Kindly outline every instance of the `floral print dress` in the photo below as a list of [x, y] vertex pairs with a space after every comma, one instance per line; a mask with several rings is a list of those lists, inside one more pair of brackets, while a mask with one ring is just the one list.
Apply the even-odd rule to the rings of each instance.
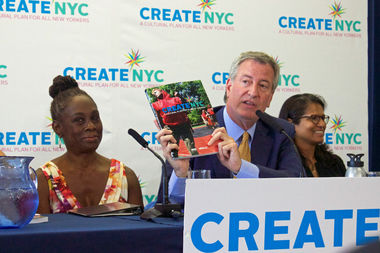
[[[49, 192], [50, 209], [52, 213], [64, 213], [71, 209], [80, 208], [80, 204], [69, 188], [62, 173], [56, 165], [52, 162], [46, 162], [41, 168], [48, 182]], [[128, 186], [126, 174], [123, 163], [115, 159], [112, 159], [108, 178], [104, 193], [98, 205], [109, 203], [118, 202], [127, 202], [128, 196]]]

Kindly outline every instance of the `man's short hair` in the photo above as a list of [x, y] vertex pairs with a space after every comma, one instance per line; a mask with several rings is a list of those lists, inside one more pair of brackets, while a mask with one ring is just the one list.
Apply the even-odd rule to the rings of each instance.
[[[272, 85], [272, 91], [274, 92], [278, 84], [279, 80], [280, 72], [280, 68], [278, 64], [274, 58], [263, 52], [252, 51], [248, 51], [242, 53], [232, 62], [230, 70], [229, 77], [233, 82], [235, 78], [240, 64], [247, 60], [253, 60], [259, 63], [264, 64], [269, 64], [272, 68], [274, 72], [274, 77]], [[224, 100], [226, 103], [227, 99], [227, 93], [225, 93]]]

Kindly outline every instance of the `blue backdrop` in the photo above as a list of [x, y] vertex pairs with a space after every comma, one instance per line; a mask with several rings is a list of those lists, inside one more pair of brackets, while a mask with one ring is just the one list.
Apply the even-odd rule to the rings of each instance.
[[369, 166], [370, 170], [380, 171], [380, 101], [379, 97], [380, 73], [380, 3], [376, 0], [369, 0], [368, 5], [368, 38], [369, 44], [368, 48], [369, 74], [368, 76], [369, 80], [368, 104], [369, 108], [368, 112], [369, 126]]

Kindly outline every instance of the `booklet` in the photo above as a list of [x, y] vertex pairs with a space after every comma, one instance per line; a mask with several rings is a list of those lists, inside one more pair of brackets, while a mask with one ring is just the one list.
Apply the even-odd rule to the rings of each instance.
[[106, 204], [93, 206], [85, 207], [69, 210], [68, 213], [75, 214], [88, 217], [99, 217], [107, 216], [130, 215], [137, 215], [141, 214], [142, 210], [140, 206], [138, 205], [127, 203], [120, 202], [116, 202], [114, 203], [108, 203]]
[[218, 152], [217, 142], [210, 146], [207, 145], [211, 137], [212, 132], [218, 127], [214, 111], [204, 88], [200, 80], [178, 82], [145, 89], [145, 93], [155, 116], [157, 123], [160, 129], [166, 128], [173, 131], [173, 135], [179, 146], [179, 150], [172, 151], [172, 157], [175, 159], [188, 158], [214, 154]]
[[34, 224], [48, 222], [48, 217], [46, 216], [44, 216], [38, 213], [36, 213], [33, 218], [29, 223], [30, 224]]

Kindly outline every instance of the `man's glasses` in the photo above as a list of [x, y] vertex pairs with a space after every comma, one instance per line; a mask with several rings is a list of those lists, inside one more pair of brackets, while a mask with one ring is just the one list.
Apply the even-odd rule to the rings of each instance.
[[322, 120], [326, 123], [324, 124], [328, 124], [330, 117], [327, 115], [321, 115], [323, 116], [317, 115], [311, 115], [309, 116], [305, 115], [300, 117], [301, 118], [306, 118], [310, 120], [315, 124], [317, 125], [320, 121], [321, 120]]

